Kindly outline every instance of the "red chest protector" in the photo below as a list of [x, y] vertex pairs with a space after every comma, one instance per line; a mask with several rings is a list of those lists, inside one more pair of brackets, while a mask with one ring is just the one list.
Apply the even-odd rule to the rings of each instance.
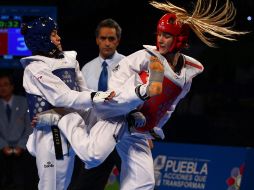
[[[166, 112], [172, 105], [172, 104], [181, 92], [182, 90], [180, 87], [175, 84], [170, 80], [168, 78], [164, 77], [163, 82], [163, 89], [161, 94], [150, 98], [149, 100], [145, 101], [141, 109], [140, 110], [144, 115], [146, 118], [146, 124], [145, 126], [140, 128], [136, 128], [136, 130], [143, 132], [148, 131], [155, 127]], [[148, 77], [148, 73], [143, 71], [139, 74], [139, 75], [143, 83], [146, 83]]]

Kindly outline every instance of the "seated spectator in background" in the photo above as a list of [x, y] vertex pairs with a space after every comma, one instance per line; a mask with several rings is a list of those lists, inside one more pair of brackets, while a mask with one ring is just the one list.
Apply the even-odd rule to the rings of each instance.
[[0, 117], [1, 115], [0, 124], [0, 189], [17, 189], [21, 190], [34, 189], [36, 188], [31, 185], [36, 184], [36, 180], [31, 176], [36, 176], [36, 170], [33, 174], [30, 169], [35, 168], [35, 160], [31, 162], [32, 157], [28, 153], [26, 149], [26, 143], [29, 135], [32, 131], [32, 128], [30, 126], [27, 103], [25, 97], [19, 96], [13, 94], [14, 88], [13, 84], [12, 79], [9, 75], [0, 75]]

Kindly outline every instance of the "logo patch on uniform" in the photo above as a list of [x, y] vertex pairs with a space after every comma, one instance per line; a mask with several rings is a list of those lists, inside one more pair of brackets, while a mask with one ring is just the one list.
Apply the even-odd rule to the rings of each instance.
[[54, 167], [54, 166], [49, 160], [45, 165], [44, 163], [44, 168], [47, 168]]
[[119, 70], [120, 66], [119, 63], [118, 65], [114, 67], [115, 68], [111, 70], [114, 72], [117, 72]]

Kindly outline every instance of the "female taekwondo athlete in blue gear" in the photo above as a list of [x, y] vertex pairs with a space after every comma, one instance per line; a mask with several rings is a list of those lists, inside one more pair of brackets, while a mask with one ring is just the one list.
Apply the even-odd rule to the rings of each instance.
[[[54, 121], [53, 113], [51, 114], [52, 109], [61, 107], [79, 110], [83, 110], [92, 107], [92, 98], [96, 97], [94, 100], [103, 96], [102, 101], [110, 94], [107, 92], [96, 93], [86, 88], [81, 71], [80, 70], [75, 51], [62, 51], [60, 38], [57, 32], [57, 25], [53, 19], [49, 17], [40, 17], [31, 22], [22, 25], [22, 33], [24, 36], [26, 45], [33, 55], [28, 57], [22, 58], [21, 62], [24, 68], [23, 85], [26, 91], [29, 107], [30, 117], [32, 118], [37, 114], [41, 114], [48, 113]], [[73, 167], [74, 157], [74, 153], [66, 139], [60, 132], [57, 126], [46, 126], [34, 128], [33, 132], [30, 136], [27, 145], [28, 150], [32, 155], [36, 156], [36, 161], [40, 180], [38, 186], [40, 190], [62, 190], [67, 188], [70, 181]]]

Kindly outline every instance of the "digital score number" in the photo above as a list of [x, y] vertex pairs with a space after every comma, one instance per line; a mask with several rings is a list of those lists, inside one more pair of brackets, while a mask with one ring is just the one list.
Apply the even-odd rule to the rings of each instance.
[[19, 28], [20, 26], [20, 21], [18, 20], [0, 20], [0, 29], [15, 28]]

